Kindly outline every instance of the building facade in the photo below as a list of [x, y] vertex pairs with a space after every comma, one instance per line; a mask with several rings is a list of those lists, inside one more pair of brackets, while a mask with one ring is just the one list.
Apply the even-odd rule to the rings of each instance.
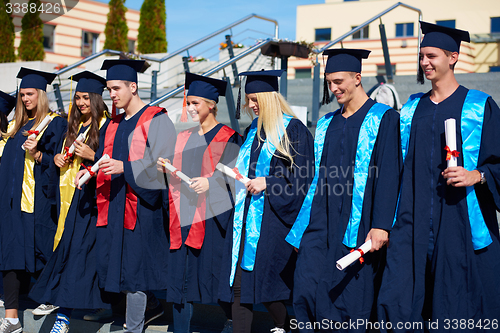
[[[500, 2], [496, 0], [481, 0], [472, 2], [465, 0], [402, 0], [403, 3], [421, 10], [424, 21], [469, 31], [471, 35], [471, 43], [462, 43], [459, 61], [455, 69], [455, 73], [482, 73], [492, 71], [500, 71]], [[316, 47], [320, 48], [397, 3], [392, 0], [325, 0], [324, 4], [297, 6], [296, 39], [315, 43]], [[419, 16], [417, 12], [401, 6], [382, 16], [381, 21], [385, 27], [393, 73], [397, 75], [415, 75], [417, 71], [418, 52], [417, 48], [418, 42]], [[370, 56], [363, 64], [363, 74], [368, 76], [385, 75], [385, 67], [379, 28], [380, 20], [377, 20], [331, 48], [359, 48], [372, 50]], [[289, 78], [311, 78], [311, 60], [290, 59], [289, 63], [290, 69], [288, 74]], [[325, 63], [320, 55], [321, 73]]]

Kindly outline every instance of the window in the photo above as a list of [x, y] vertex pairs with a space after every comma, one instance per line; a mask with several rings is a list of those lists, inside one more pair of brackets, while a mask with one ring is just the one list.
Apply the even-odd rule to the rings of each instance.
[[500, 17], [491, 17], [491, 33], [500, 33]]
[[91, 55], [97, 52], [99, 34], [86, 31], [82, 31], [82, 48], [81, 53], [82, 57], [86, 57]]
[[311, 68], [296, 68], [295, 71], [295, 79], [310, 79], [311, 77]]
[[[381, 75], [383, 76], [387, 75], [386, 71], [385, 64], [381, 64], [383, 65], [377, 65], [377, 70], [376, 74], [377, 76]], [[396, 64], [392, 64], [392, 74], [395, 75], [396, 69]]]
[[128, 42], [128, 52], [131, 53], [135, 53], [135, 40], [133, 40], [129, 39]]
[[413, 22], [411, 23], [397, 23], [396, 26], [396, 37], [410, 37], [414, 36], [414, 24]]
[[315, 29], [315, 41], [330, 41], [331, 39], [331, 28], [323, 28], [319, 29]]
[[443, 20], [439, 21], [436, 21], [436, 24], [442, 26], [455, 29], [455, 20]]
[[44, 24], [43, 29], [43, 45], [45, 50], [48, 51], [54, 51], [54, 40], [55, 26], [53, 25]]
[[[369, 26], [365, 26], [365, 27], [352, 35], [352, 39], [368, 39], [369, 37]], [[353, 26], [352, 29], [356, 28], [358, 26]]]

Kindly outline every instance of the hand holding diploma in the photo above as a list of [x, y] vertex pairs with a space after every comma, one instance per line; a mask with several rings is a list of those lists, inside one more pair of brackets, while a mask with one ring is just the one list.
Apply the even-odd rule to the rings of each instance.
[[100, 163], [106, 160], [110, 159], [109, 155], [105, 154], [90, 168], [87, 168], [87, 169], [81, 178], [78, 179], [79, 174], [78, 176], [77, 174], [78, 184], [78, 188], [80, 189], [83, 184], [84, 184], [92, 177], [97, 173], [100, 167]]
[[[45, 129], [52, 120], [52, 119], [48, 114], [39, 125], [32, 131], [28, 131], [28, 135], [29, 133], [28, 139], [35, 139], [36, 141], [36, 138], [38, 135], [40, 133]], [[24, 151], [25, 149], [25, 144], [24, 143], [21, 147]]]
[[232, 169], [220, 163], [216, 164], [216, 169], [238, 181], [239, 181], [246, 185], [250, 180], [250, 179], [240, 174], [237, 168]]
[[338, 260], [336, 264], [337, 269], [342, 270], [343, 270], [354, 262], [362, 257], [365, 253], [369, 252], [372, 247], [372, 243], [371, 239], [360, 246], [357, 250], [353, 250], [352, 252]]
[[447, 152], [447, 158], [446, 156], [447, 163], [447, 167], [457, 167], [457, 157], [459, 156], [459, 152], [457, 151], [456, 126], [456, 121], [453, 117], [449, 119], [445, 120], [445, 133], [446, 145], [445, 149]]
[[165, 167], [170, 173], [176, 177], [180, 178], [183, 181], [189, 184], [190, 185], [192, 185], [190, 178], [183, 173], [177, 169], [171, 164], [170, 164], [168, 160], [164, 160], [163, 167]]
[[[66, 152], [66, 153], [64, 156], [64, 157], [66, 160], [71, 158], [73, 156], [75, 149], [75, 142], [73, 142], [73, 144], [69, 147], [64, 147]], [[83, 133], [80, 133], [78, 137], [74, 140], [83, 141], [85, 137], [84, 137]]]

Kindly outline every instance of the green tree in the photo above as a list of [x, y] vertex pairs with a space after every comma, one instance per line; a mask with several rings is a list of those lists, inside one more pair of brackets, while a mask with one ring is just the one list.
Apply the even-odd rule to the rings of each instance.
[[[36, 11], [33, 13], [28, 10], [22, 19], [21, 41], [18, 49], [19, 59], [26, 61], [32, 61], [43, 60], [45, 57], [45, 53], [43, 45], [43, 23], [40, 17], [40, 12]], [[29, 9], [31, 5], [33, 2], [38, 9], [40, 5], [40, 0], [30, 0], [28, 6]]]
[[138, 31], [138, 51], [141, 53], [163, 53], [167, 52], [166, 29], [166, 15], [165, 0], [144, 0], [144, 1], [141, 7], [140, 16], [140, 23]]
[[14, 26], [11, 15], [7, 13], [6, 3], [9, 3], [9, 0], [0, 1], [0, 36], [3, 36], [2, 46], [0, 49], [0, 62], [15, 62], [16, 59], [15, 54], [14, 42], [15, 38], [15, 33]]
[[105, 38], [104, 48], [126, 52], [128, 51], [128, 28], [125, 16], [127, 9], [124, 4], [126, 0], [109, 0], [109, 12], [107, 18], [107, 22], [105, 28]]

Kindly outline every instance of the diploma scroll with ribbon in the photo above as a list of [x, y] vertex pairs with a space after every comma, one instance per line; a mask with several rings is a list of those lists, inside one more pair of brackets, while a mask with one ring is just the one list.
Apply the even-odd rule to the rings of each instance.
[[[29, 131], [28, 130], [29, 135], [28, 138], [36, 138], [48, 125], [52, 120], [52, 117], [49, 115], [48, 114], [36, 128], [35, 130]], [[24, 144], [20, 147], [24, 150], [25, 150]]]
[[[74, 142], [73, 143], [70, 147], [65, 147], [66, 152], [64, 158], [67, 159], [71, 158], [73, 156], [75, 148], [76, 148]], [[77, 140], [82, 142], [85, 138], [84, 134], [82, 133], [80, 133], [78, 137], [77, 137], [75, 141]]]
[[99, 163], [102, 161], [110, 158], [108, 154], [104, 154], [92, 167], [87, 167], [83, 166], [87, 169], [87, 171], [80, 179], [78, 184], [80, 188], [83, 184], [84, 184], [92, 177], [98, 172], [99, 168]]
[[456, 121], [453, 117], [449, 119], [445, 120], [445, 131], [446, 147], [444, 148], [447, 152], [446, 161], [447, 159], [447, 167], [457, 167], [457, 157], [459, 156], [459, 152], [457, 151], [456, 126]]
[[356, 261], [356, 260], [361, 259], [364, 254], [370, 251], [372, 244], [371, 239], [363, 244], [356, 250], [350, 251], [352, 252], [348, 254], [340, 259], [336, 262], [336, 266], [339, 270], [343, 270], [350, 265]]
[[216, 164], [216, 169], [229, 176], [236, 180], [240, 181], [241, 183], [245, 184], [250, 181], [250, 179], [240, 174], [237, 168], [232, 169], [220, 163]]
[[192, 184], [189, 177], [177, 169], [171, 164], [167, 162], [165, 162], [164, 165], [165, 168], [169, 170], [174, 177], [178, 177], [179, 178], [190, 185]]

